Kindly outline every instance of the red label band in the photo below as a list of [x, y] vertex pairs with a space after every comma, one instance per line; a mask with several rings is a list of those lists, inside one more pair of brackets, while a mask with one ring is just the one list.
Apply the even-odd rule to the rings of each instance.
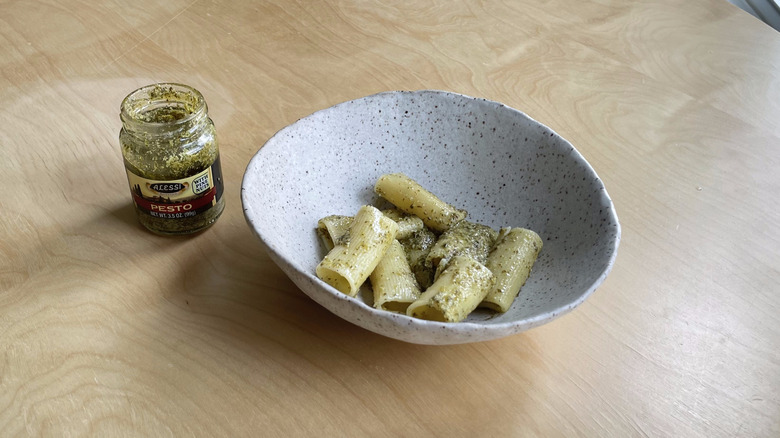
[[132, 193], [135, 204], [140, 209], [155, 216], [164, 217], [181, 217], [181, 214], [191, 212], [188, 216], [193, 215], [199, 210], [212, 204], [217, 191], [216, 187], [212, 187], [208, 192], [198, 198], [183, 202], [163, 202], [145, 199], [134, 192]]

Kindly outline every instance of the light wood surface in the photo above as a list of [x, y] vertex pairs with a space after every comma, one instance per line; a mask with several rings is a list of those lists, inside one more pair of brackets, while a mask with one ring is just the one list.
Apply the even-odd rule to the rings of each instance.
[[[190, 0], [117, 2], [111, 1], [0, 1], [0, 436], [567, 436], [780, 437], [780, 34], [724, 0], [619, 0], [339, 2]], [[624, 235], [615, 267], [606, 282], [581, 307], [552, 323], [512, 337], [484, 343], [442, 347], [412, 345], [384, 338], [340, 320], [306, 297], [267, 257], [245, 223], [238, 195], [247, 161], [274, 132], [313, 111], [372, 93], [400, 89], [441, 89], [496, 100], [524, 111], [573, 142], [601, 176], [616, 204]], [[141, 230], [135, 219], [117, 141], [120, 101], [130, 90], [157, 81], [178, 81], [194, 86], [204, 93], [220, 136], [227, 201], [226, 213], [211, 230], [190, 238], [161, 238]]]

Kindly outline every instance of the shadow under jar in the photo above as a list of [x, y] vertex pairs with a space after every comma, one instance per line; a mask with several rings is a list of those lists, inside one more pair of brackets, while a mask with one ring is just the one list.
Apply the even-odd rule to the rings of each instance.
[[178, 235], [195, 233], [212, 225], [224, 211], [223, 183], [218, 146], [214, 125], [208, 114], [207, 105], [201, 93], [189, 86], [172, 83], [160, 83], [146, 86], [133, 91], [122, 102], [120, 115], [122, 123], [119, 139], [132, 196], [139, 222], [152, 232], [164, 235]]

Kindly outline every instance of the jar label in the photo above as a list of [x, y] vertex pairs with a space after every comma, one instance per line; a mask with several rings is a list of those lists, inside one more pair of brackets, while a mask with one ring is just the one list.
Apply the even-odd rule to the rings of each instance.
[[127, 169], [127, 175], [131, 190], [133, 200], [138, 210], [153, 217], [167, 219], [177, 219], [193, 217], [206, 211], [213, 207], [220, 199], [223, 191], [221, 171], [219, 157], [208, 169], [188, 178], [162, 181], [143, 178]]

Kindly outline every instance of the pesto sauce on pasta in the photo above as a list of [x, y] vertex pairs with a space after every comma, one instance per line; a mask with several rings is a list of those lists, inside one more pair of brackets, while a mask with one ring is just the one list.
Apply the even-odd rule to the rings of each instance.
[[[503, 228], [500, 233], [488, 226], [465, 220], [466, 212], [447, 204], [403, 174], [390, 174], [381, 176], [375, 186], [375, 192], [392, 203], [400, 210], [375, 211], [374, 216], [394, 223], [392, 245], [384, 247], [385, 254], [376, 254], [377, 245], [363, 239], [364, 231], [357, 231], [354, 221], [347, 227], [349, 216], [328, 216], [319, 221], [317, 230], [326, 246], [336, 244], [317, 268], [317, 276], [353, 298], [359, 286], [353, 271], [360, 271], [368, 254], [389, 259], [377, 262], [376, 266], [385, 263], [372, 280], [377, 282], [374, 292], [375, 306], [390, 311], [396, 311], [420, 318], [446, 322], [456, 322], [464, 319], [479, 305], [501, 312], [506, 311], [528, 275], [541, 247], [541, 240], [532, 230]], [[501, 240], [514, 241], [502, 238], [516, 232], [525, 233], [533, 242], [530, 250], [518, 250], [513, 247], [503, 247], [490, 269], [490, 256]], [[407, 280], [411, 273], [422, 292], [417, 299], [408, 305], [411, 288]], [[375, 228], [372, 239], [383, 246], [387, 241], [387, 226]], [[501, 279], [500, 299], [485, 300], [498, 284]], [[512, 272], [505, 268], [510, 265], [519, 266]], [[359, 214], [365, 213], [364, 209], [376, 209], [363, 205]], [[396, 285], [387, 277], [397, 277]], [[402, 249], [405, 257], [398, 254]], [[338, 269], [345, 273], [334, 273]]]

